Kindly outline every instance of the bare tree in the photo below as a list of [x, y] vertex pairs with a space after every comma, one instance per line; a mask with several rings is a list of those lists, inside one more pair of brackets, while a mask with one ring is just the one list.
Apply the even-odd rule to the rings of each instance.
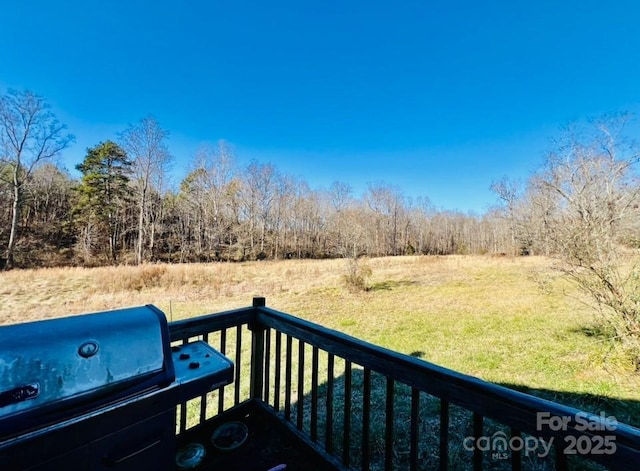
[[553, 226], [554, 216], [558, 211], [557, 205], [558, 203], [556, 192], [539, 177], [534, 175], [530, 178], [525, 192], [520, 198], [517, 204], [518, 211], [520, 219], [519, 224], [519, 236], [522, 240], [523, 245], [530, 248], [534, 253], [550, 256], [554, 250], [550, 236]]
[[66, 126], [58, 121], [43, 98], [30, 91], [10, 91], [0, 98], [0, 165], [8, 170], [0, 174], [7, 177], [12, 191], [12, 203], [10, 231], [6, 251], [6, 269], [12, 268], [14, 264], [14, 253], [18, 232], [18, 224], [22, 209], [24, 188], [34, 169], [42, 162], [55, 156], [73, 141], [73, 137], [65, 132]]
[[259, 225], [259, 233], [260, 247], [258, 256], [263, 257], [265, 254], [265, 246], [266, 238], [274, 206], [278, 181], [281, 177], [274, 165], [270, 164], [261, 164], [256, 161], [252, 161], [248, 166], [246, 170], [246, 179], [247, 199], [246, 206], [251, 209], [252, 249], [254, 249], [253, 234], [256, 221]]
[[52, 163], [48, 162], [36, 168], [26, 188], [28, 194], [28, 211], [32, 214], [32, 218], [36, 223], [44, 226], [59, 225], [70, 220], [70, 209], [73, 202], [73, 181], [67, 172], [61, 169]]
[[400, 220], [405, 206], [404, 196], [400, 189], [383, 183], [378, 182], [374, 184], [369, 184], [365, 199], [374, 217], [374, 228], [376, 255], [399, 255], [398, 238], [398, 232], [400, 224]]
[[352, 195], [353, 191], [351, 186], [345, 182], [335, 181], [330, 185], [328, 192], [328, 198], [333, 211], [330, 218], [330, 226], [335, 234], [334, 246], [337, 254], [342, 256], [346, 256], [345, 243], [344, 239], [345, 227], [348, 224], [346, 220], [345, 211], [353, 200]]
[[37, 259], [46, 259], [48, 263], [56, 263], [57, 254], [65, 253], [55, 249], [64, 249], [75, 242], [75, 231], [72, 214], [76, 198], [73, 189], [74, 182], [66, 171], [62, 170], [49, 161], [34, 169], [31, 177], [25, 186], [24, 193], [23, 219], [24, 229], [28, 230], [32, 237], [44, 242], [46, 248], [40, 254], [33, 250], [28, 251]]
[[428, 253], [428, 240], [430, 216], [433, 212], [433, 206], [428, 197], [418, 197], [410, 209], [410, 218], [414, 230], [413, 234], [410, 234], [409, 238], [413, 240], [413, 246], [414, 253], [423, 254]]
[[274, 234], [273, 238], [272, 257], [277, 260], [287, 249], [287, 232], [288, 226], [286, 222], [292, 215], [293, 206], [292, 202], [295, 198], [296, 190], [296, 182], [289, 178], [282, 176], [276, 180], [275, 191], [273, 216], [272, 217], [273, 222], [272, 226]]
[[625, 139], [623, 133], [628, 116], [620, 116], [597, 123], [585, 132], [579, 129], [569, 129], [558, 145], [558, 149], [548, 155], [545, 168], [536, 178], [540, 188], [546, 191], [545, 197], [554, 196], [553, 213], [548, 216], [548, 236], [554, 251], [562, 263], [561, 270], [589, 296], [615, 335], [628, 348], [637, 369], [640, 369], [640, 268], [636, 254], [632, 253], [628, 243], [636, 238], [640, 216], [640, 188], [634, 167], [640, 160], [640, 155], [634, 143]]
[[129, 157], [133, 162], [133, 182], [136, 192], [138, 211], [138, 221], [136, 251], [136, 263], [139, 264], [143, 261], [145, 241], [145, 232], [149, 233], [150, 247], [153, 251], [155, 240], [155, 223], [158, 215], [151, 212], [150, 204], [151, 194], [154, 190], [157, 194], [161, 194], [167, 170], [171, 160], [171, 155], [168, 150], [166, 143], [169, 133], [161, 127], [154, 117], [149, 116], [144, 118], [136, 124], [132, 125], [120, 134], [121, 145], [127, 152]]
[[351, 186], [347, 183], [338, 181], [333, 181], [329, 189], [329, 195], [332, 205], [336, 212], [340, 213], [349, 203], [352, 197], [353, 190]]
[[213, 252], [217, 259], [220, 255], [223, 240], [225, 236], [224, 232], [230, 219], [228, 208], [230, 204], [229, 197], [236, 171], [236, 162], [233, 150], [227, 142], [220, 140], [215, 147], [207, 145], [201, 146], [195, 154], [197, 168], [203, 169], [201, 181], [203, 187], [205, 208], [207, 213], [207, 236], [209, 252]]
[[339, 254], [345, 258], [356, 259], [363, 255], [372, 253], [371, 248], [367, 246], [368, 231], [367, 226], [369, 222], [367, 212], [362, 203], [345, 208], [341, 215], [341, 219], [344, 224], [343, 229], [343, 237], [338, 248]]
[[515, 256], [517, 247], [516, 242], [516, 207], [518, 200], [518, 196], [519, 186], [517, 182], [510, 180], [505, 176], [501, 180], [495, 181], [491, 184], [490, 188], [498, 197], [501, 201], [507, 213], [506, 216], [509, 222], [510, 230], [510, 255]]

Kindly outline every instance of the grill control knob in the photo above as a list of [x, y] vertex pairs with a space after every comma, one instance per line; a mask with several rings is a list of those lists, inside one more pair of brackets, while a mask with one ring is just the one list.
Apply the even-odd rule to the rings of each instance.
[[99, 346], [98, 342], [94, 340], [84, 342], [78, 349], [78, 354], [84, 358], [89, 358], [95, 355], [99, 351]]
[[186, 360], [190, 358], [190, 354], [186, 353], [182, 353], [179, 355], [179, 359], [182, 360]]
[[200, 367], [200, 363], [196, 361], [194, 361], [189, 364], [189, 369], [196, 369]]
[[176, 465], [179, 470], [188, 470], [196, 468], [203, 462], [206, 455], [206, 450], [203, 444], [197, 443], [189, 443], [178, 451], [176, 454]]

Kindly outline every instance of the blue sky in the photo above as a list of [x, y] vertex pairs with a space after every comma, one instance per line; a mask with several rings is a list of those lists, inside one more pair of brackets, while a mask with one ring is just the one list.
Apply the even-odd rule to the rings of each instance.
[[11, 0], [3, 2], [0, 31], [0, 90], [28, 88], [45, 97], [76, 138], [76, 144], [64, 152], [62, 160], [69, 170], [82, 160], [87, 149], [151, 113], [172, 134], [168, 145], [175, 158], [174, 179], [181, 179], [198, 145], [224, 139], [232, 144], [241, 163], [254, 159], [275, 164], [282, 172], [303, 178], [314, 188], [328, 187], [333, 180], [348, 182], [359, 194], [369, 182], [382, 182], [399, 187], [409, 196], [428, 196], [437, 208], [482, 212], [496, 199], [487, 188], [500, 177], [524, 178], [538, 166], [561, 124], [608, 112], [639, 110], [640, 36], [637, 32], [640, 8], [636, 2], [566, 1], [509, 2], [505, 1], [343, 1], [146, 0], [76, 1]]

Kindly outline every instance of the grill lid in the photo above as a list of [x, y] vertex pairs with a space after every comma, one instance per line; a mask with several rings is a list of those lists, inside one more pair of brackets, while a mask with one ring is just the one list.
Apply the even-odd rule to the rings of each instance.
[[51, 419], [57, 420], [101, 405], [106, 402], [155, 387], [162, 387], [174, 381], [175, 375], [171, 358], [168, 326], [164, 314], [152, 305], [0, 327], [0, 433], [23, 428], [28, 423], [33, 426]]

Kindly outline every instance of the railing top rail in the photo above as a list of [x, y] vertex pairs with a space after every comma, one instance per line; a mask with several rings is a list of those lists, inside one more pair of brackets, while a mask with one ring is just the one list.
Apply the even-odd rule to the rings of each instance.
[[172, 341], [181, 340], [211, 332], [217, 330], [253, 322], [255, 319], [256, 311], [254, 307], [246, 307], [238, 309], [204, 315], [172, 322], [169, 325], [170, 335]]

